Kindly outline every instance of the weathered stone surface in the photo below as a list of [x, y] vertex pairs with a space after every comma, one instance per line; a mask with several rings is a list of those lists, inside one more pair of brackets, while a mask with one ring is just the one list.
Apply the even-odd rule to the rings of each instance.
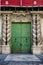
[[[31, 59], [32, 57], [32, 62], [31, 60], [29, 61], [21, 61], [23, 60], [19, 61], [5, 61], [5, 59], [6, 59], [8, 55], [4, 54], [0, 54], [0, 65], [43, 65], [43, 55], [37, 55], [25, 54], [10, 54], [9, 57], [10, 55], [13, 59], [14, 56], [14, 60], [16, 55], [16, 59], [18, 55], [19, 56], [18, 59], [21, 58], [22, 55], [22, 59], [25, 60], [26, 60], [28, 56], [28, 59]], [[25, 58], [26, 59], [23, 58], [24, 56]], [[38, 58], [38, 62], [37, 59], [36, 58]], [[20, 55], [21, 55], [21, 56], [20, 57]], [[26, 58], [26, 56], [27, 56], [27, 57]], [[36, 61], [33, 61], [34, 60]], [[40, 61], [39, 62], [39, 60], [40, 60]]]
[[2, 53], [7, 54], [11, 53], [10, 52], [10, 46], [8, 45], [2, 45]]
[[35, 54], [41, 54], [41, 45], [37, 46], [38, 45], [34, 45], [32, 48], [32, 53]]

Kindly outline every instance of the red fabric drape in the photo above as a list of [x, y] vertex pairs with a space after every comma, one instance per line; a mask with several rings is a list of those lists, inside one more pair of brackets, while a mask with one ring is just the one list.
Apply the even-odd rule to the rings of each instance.
[[[34, 0], [22, 0], [22, 7], [23, 6], [43, 6], [43, 0], [36, 0], [36, 4], [34, 4]], [[2, 5], [7, 6], [20, 6], [20, 2], [21, 0], [1, 0], [0, 3], [1, 7]], [[6, 1], [8, 1], [8, 4], [6, 4]]]

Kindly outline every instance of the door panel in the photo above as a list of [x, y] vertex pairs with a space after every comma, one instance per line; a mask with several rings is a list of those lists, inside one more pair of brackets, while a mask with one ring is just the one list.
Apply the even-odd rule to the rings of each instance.
[[14, 52], [20, 52], [20, 45], [21, 39], [20, 41], [21, 30], [20, 32], [21, 28], [20, 24], [12, 24], [11, 27], [11, 31], [12, 29], [11, 34], [11, 39], [12, 37], [11, 42], [11, 50], [12, 54]]
[[30, 45], [31, 47], [31, 41], [30, 43], [31, 39], [31, 24], [27, 23], [13, 23], [11, 26], [11, 49], [12, 53], [18, 52], [19, 54], [19, 52], [22, 53], [29, 53], [31, 48]]
[[26, 53], [24, 52], [30, 52], [30, 48], [31, 42], [30, 44], [31, 35], [30, 37], [31, 33], [31, 24], [22, 24], [22, 52]]
[[30, 26], [32, 25], [28, 24], [22, 24], [22, 36], [30, 36]]

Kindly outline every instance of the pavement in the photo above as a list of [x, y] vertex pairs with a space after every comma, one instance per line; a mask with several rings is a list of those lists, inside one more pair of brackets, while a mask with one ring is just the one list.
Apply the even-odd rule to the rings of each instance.
[[26, 54], [0, 54], [0, 65], [43, 65], [43, 55], [38, 55]]

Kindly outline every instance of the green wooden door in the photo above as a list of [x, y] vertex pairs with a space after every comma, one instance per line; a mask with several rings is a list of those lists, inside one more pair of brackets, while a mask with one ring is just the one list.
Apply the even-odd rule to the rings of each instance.
[[11, 49], [12, 53], [17, 53], [15, 52], [20, 53], [29, 53], [31, 49], [31, 24], [29, 23], [13, 23], [11, 26]]
[[31, 24], [22, 24], [22, 52], [26, 53], [30, 52], [31, 48]]

